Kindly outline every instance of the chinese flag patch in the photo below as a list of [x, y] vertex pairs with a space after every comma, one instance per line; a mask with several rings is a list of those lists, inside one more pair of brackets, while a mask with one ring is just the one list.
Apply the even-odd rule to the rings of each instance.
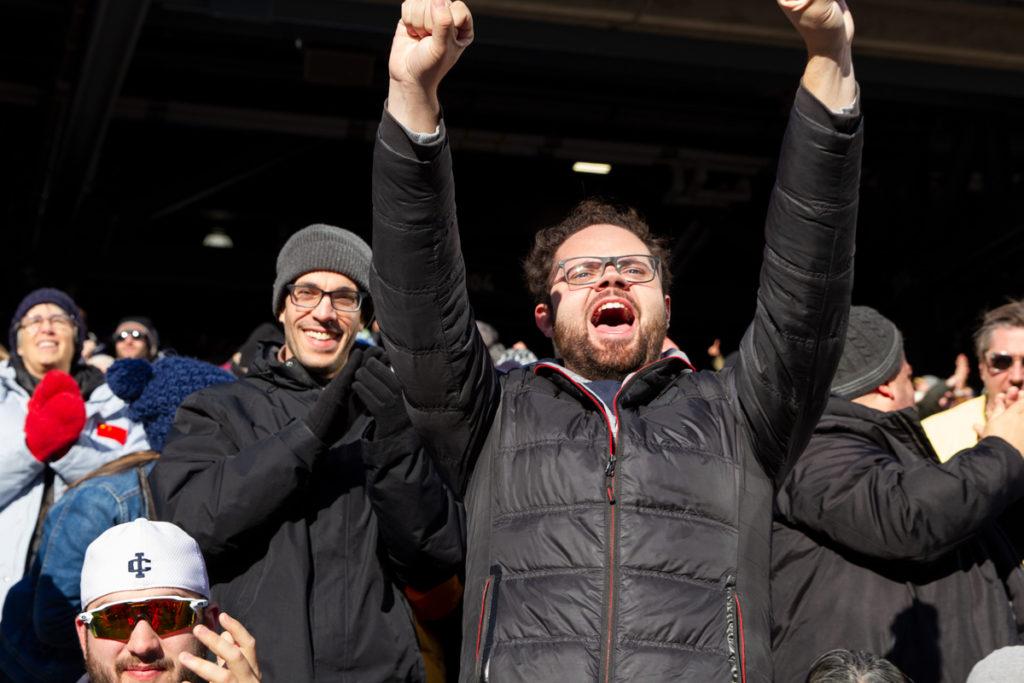
[[96, 431], [97, 436], [113, 439], [123, 445], [126, 443], [128, 433], [126, 429], [105, 423], [102, 423], [97, 426]]

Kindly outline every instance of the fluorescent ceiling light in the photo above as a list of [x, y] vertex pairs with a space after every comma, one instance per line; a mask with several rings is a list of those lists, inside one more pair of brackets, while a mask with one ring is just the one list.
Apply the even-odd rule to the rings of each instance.
[[578, 161], [573, 164], [572, 171], [579, 173], [605, 175], [609, 174], [612, 168], [610, 164], [604, 163]]
[[204, 247], [212, 248], [225, 249], [233, 248], [233, 241], [227, 233], [222, 229], [218, 228], [214, 228], [210, 233], [205, 236], [202, 243]]

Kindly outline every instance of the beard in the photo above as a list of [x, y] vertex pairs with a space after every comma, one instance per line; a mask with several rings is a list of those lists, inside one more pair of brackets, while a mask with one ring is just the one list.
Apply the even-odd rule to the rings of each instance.
[[620, 340], [603, 340], [600, 345], [594, 343], [588, 335], [588, 320], [568, 320], [555, 318], [554, 344], [566, 367], [576, 373], [589, 380], [613, 380], [621, 382], [631, 373], [660, 357], [662, 347], [667, 331], [667, 318], [662, 314], [642, 321], [635, 335], [628, 339]]
[[[89, 683], [118, 683], [123, 673], [127, 668], [144, 662], [137, 657], [130, 655], [117, 658], [111, 666], [97, 660], [90, 655], [89, 638], [86, 642], [85, 665], [89, 678]], [[174, 683], [182, 682], [187, 683], [204, 683], [203, 679], [190, 670], [184, 667], [175, 658], [164, 657], [150, 661], [144, 661], [145, 664], [154, 665], [162, 669], [168, 680]], [[205, 647], [198, 639], [195, 639], [185, 651], [204, 659], [208, 653]]]

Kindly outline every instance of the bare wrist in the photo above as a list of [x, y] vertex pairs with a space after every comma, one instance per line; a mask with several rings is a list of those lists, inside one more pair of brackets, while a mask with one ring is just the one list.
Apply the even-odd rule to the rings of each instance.
[[390, 84], [387, 106], [388, 113], [408, 130], [419, 133], [431, 133], [435, 131], [439, 123], [440, 117], [440, 105], [436, 88], [429, 91], [419, 87], [411, 87], [405, 86], [399, 82], [392, 80]]

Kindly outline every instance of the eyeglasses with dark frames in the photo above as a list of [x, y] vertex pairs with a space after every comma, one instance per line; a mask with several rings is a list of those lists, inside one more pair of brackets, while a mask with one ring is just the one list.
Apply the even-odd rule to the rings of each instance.
[[329, 291], [323, 290], [313, 285], [299, 283], [286, 285], [290, 300], [296, 307], [308, 309], [317, 307], [324, 296], [328, 296], [333, 310], [341, 312], [354, 312], [360, 310], [364, 297], [362, 292], [348, 288], [341, 288]]
[[657, 256], [646, 254], [635, 254], [618, 256], [579, 256], [557, 261], [557, 268], [562, 272], [565, 282], [571, 286], [587, 286], [598, 282], [602, 277], [608, 265], [612, 265], [620, 276], [627, 282], [634, 284], [640, 284], [652, 281], [659, 272], [660, 260]]

